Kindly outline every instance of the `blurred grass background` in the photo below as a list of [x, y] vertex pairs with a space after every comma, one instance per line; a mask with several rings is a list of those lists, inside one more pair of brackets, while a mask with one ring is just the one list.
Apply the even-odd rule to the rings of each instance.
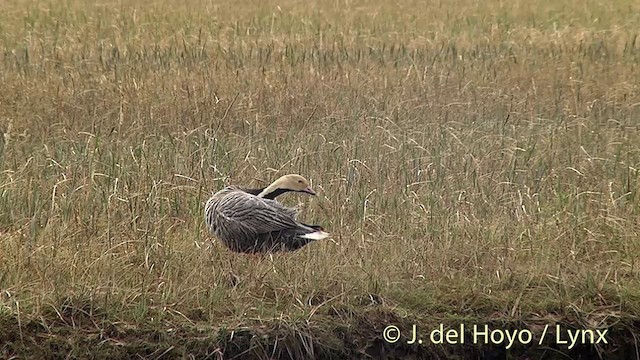
[[[569, 317], [591, 326], [604, 326], [638, 314], [640, 306], [638, 169], [640, 165], [640, 71], [640, 4], [634, 1], [405, 1], [398, 5], [382, 1], [248, 1], [239, 3], [207, 1], [49, 1], [8, 0], [0, 14], [0, 128], [3, 134], [0, 152], [0, 315], [25, 319], [63, 318], [64, 308], [82, 309], [105, 320], [131, 324], [201, 324], [236, 326], [267, 319], [312, 321], [317, 314], [336, 305], [357, 310], [378, 305], [415, 315], [438, 314], [515, 319]], [[226, 184], [263, 185], [291, 171], [311, 179], [317, 199], [286, 195], [285, 203], [306, 202], [303, 218], [324, 225], [338, 243], [317, 242], [297, 252], [259, 259], [232, 253], [206, 232], [202, 215], [205, 199]], [[231, 270], [241, 280], [235, 285], [228, 280]]]

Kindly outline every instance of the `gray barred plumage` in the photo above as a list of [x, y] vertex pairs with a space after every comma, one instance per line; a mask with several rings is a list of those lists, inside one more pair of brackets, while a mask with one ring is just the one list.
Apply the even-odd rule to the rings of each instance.
[[253, 253], [273, 252], [283, 250], [297, 250], [313, 241], [329, 237], [318, 225], [307, 225], [296, 221], [297, 211], [282, 205], [272, 198], [287, 191], [294, 191], [315, 194], [309, 187], [307, 180], [298, 175], [290, 174], [282, 177], [264, 189], [244, 190], [234, 186], [229, 186], [216, 193], [207, 201], [204, 212], [205, 220], [210, 232], [223, 242], [227, 247], [236, 252]]

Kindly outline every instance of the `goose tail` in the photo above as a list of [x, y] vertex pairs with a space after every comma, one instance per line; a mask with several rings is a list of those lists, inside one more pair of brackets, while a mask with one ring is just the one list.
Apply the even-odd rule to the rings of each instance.
[[320, 240], [329, 237], [329, 233], [328, 233], [321, 230], [302, 235], [299, 237], [311, 240]]

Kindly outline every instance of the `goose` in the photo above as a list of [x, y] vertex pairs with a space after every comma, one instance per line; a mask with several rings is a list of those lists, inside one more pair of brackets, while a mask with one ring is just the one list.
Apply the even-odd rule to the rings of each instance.
[[287, 192], [297, 192], [316, 195], [305, 178], [297, 174], [289, 174], [281, 177], [265, 188], [250, 189], [233, 186], [228, 186], [214, 194], [206, 203], [204, 213], [206, 223], [210, 232], [223, 242], [231, 251], [243, 253], [261, 253], [274, 252], [282, 250], [289, 251], [297, 250], [314, 241], [323, 239], [329, 236], [321, 226], [304, 224], [296, 220], [297, 210], [283, 206], [274, 198]]

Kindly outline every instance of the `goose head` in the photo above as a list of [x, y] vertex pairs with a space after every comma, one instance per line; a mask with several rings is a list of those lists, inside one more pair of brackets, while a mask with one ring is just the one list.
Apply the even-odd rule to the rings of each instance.
[[276, 191], [283, 192], [289, 191], [306, 193], [312, 195], [316, 195], [316, 193], [312, 190], [310, 186], [309, 181], [300, 175], [296, 174], [289, 174], [281, 177], [275, 181], [261, 192], [258, 196], [260, 197], [264, 197], [268, 194], [272, 193]]
[[291, 191], [300, 192], [306, 193], [312, 195], [317, 195], [311, 188], [308, 180], [301, 176], [296, 174], [288, 174], [290, 175], [285, 175], [280, 178], [275, 182], [279, 188]]

